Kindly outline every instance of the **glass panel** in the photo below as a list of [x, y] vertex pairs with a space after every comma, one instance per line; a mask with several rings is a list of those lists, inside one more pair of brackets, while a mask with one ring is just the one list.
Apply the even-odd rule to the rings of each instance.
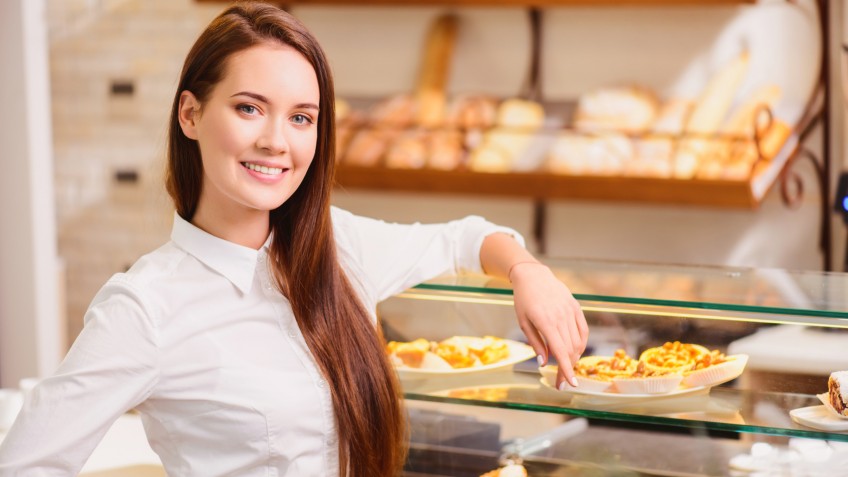
[[538, 373], [508, 372], [493, 372], [474, 375], [446, 376], [417, 380], [402, 380], [405, 396], [409, 399], [573, 415], [597, 419], [720, 431], [726, 431], [824, 439], [848, 442], [848, 433], [819, 430], [794, 423], [788, 413], [794, 409], [820, 405], [820, 401], [813, 395], [735, 389], [723, 386], [678, 395], [646, 398], [618, 396], [600, 396], [575, 394], [553, 390], [541, 381]]
[[[586, 300], [582, 303], [591, 331], [586, 355], [610, 355], [619, 347], [636, 359], [645, 349], [670, 341], [695, 343], [729, 354], [745, 354], [749, 357], [743, 374], [728, 384], [670, 395], [638, 399], [616, 395], [581, 395], [553, 390], [542, 382], [535, 360], [531, 359], [500, 370], [456, 373], [451, 370], [433, 376], [404, 372], [402, 382], [406, 396], [410, 399], [552, 413], [639, 424], [835, 440], [848, 442], [848, 433], [823, 431], [793, 423], [789, 413], [794, 409], [821, 405], [815, 394], [827, 391], [827, 377], [830, 372], [848, 368], [848, 356], [843, 351], [845, 340], [845, 320], [822, 317], [794, 317], [738, 311], [593, 301]], [[517, 324], [510, 294], [448, 291], [417, 288], [381, 303], [378, 310], [386, 340], [409, 341], [421, 338], [438, 341], [454, 336], [494, 336], [517, 341], [526, 341]], [[783, 324], [784, 320], [804, 324]]]
[[[832, 317], [848, 319], [848, 273], [790, 271], [777, 269], [683, 266], [558, 259], [544, 260], [567, 285], [579, 300], [592, 300], [606, 302], [666, 306], [787, 315], [802, 315], [812, 317]], [[513, 292], [507, 281], [479, 275], [442, 276], [421, 284], [415, 289], [482, 293], [490, 295], [509, 295]]]

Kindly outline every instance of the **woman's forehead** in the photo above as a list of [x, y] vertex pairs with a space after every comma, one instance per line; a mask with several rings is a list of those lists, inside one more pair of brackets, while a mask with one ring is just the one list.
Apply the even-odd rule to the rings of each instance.
[[318, 103], [320, 92], [316, 73], [311, 63], [299, 52], [289, 45], [274, 43], [262, 43], [233, 54], [227, 61], [223, 76], [217, 88], [225, 93], [232, 94], [243, 91], [247, 91], [259, 94], [274, 102], [274, 97], [284, 102], [293, 97], [300, 102], [307, 100]]

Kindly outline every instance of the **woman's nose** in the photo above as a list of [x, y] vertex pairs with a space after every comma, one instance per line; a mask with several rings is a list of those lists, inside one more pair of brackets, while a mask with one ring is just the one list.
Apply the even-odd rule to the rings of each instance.
[[288, 144], [285, 135], [284, 125], [279, 121], [268, 121], [265, 127], [260, 135], [257, 139], [256, 146], [260, 149], [266, 151], [271, 154], [280, 154], [288, 151]]

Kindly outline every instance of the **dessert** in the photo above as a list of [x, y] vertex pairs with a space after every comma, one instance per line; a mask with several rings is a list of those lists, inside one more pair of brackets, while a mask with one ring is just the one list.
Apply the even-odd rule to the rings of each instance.
[[828, 396], [830, 404], [837, 413], [843, 416], [848, 416], [848, 371], [838, 371], [830, 374], [828, 381]]

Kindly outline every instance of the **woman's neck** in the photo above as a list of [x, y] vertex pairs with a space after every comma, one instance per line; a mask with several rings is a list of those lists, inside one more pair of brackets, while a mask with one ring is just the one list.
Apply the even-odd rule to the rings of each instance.
[[210, 211], [200, 205], [190, 223], [206, 232], [224, 240], [257, 250], [261, 248], [270, 233], [269, 212], [257, 210], [249, 211], [242, 210], [232, 213], [224, 213], [220, 211]]

